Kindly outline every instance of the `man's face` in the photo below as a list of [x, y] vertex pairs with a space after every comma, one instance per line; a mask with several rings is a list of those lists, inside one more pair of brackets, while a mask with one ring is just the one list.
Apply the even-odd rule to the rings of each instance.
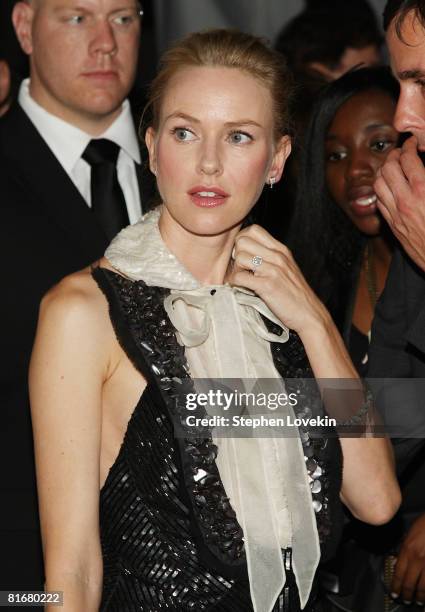
[[31, 94], [45, 109], [83, 129], [92, 122], [112, 120], [120, 111], [121, 105], [133, 84], [137, 62], [140, 33], [139, 5], [136, 0], [31, 0], [27, 3], [19, 2], [14, 13], [14, 24], [23, 49], [30, 55], [31, 77]]
[[394, 126], [400, 132], [410, 132], [418, 138], [418, 146], [421, 151], [425, 151], [425, 30], [412, 11], [405, 18], [402, 25], [401, 40], [395, 29], [394, 22], [390, 24], [387, 34], [387, 42], [391, 58], [392, 71], [400, 83], [400, 95], [394, 119]]

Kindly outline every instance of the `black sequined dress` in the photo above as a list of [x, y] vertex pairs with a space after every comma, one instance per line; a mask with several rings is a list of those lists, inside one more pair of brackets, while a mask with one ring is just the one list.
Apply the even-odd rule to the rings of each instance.
[[[178, 344], [174, 329], [165, 312], [163, 302], [167, 289], [147, 286], [143, 281], [132, 281], [106, 269], [98, 268], [93, 271], [93, 276], [108, 300], [111, 319], [119, 342], [130, 359], [147, 381], [147, 385], [130, 419], [119, 454], [108, 475], [100, 495], [100, 520], [104, 575], [101, 610], [111, 612], [207, 611], [228, 612], [253, 612], [250, 593], [242, 530], [226, 495], [215, 461], [217, 450], [210, 437], [178, 439], [174, 436], [173, 420], [182, 408], [179, 389], [190, 383], [183, 347]], [[337, 438], [313, 439], [304, 431], [302, 437], [307, 466], [312, 482], [312, 500], [316, 514], [322, 552], [325, 557], [332, 553], [338, 541], [342, 522], [339, 498], [342, 469], [341, 449]], [[282, 376], [294, 378], [311, 375], [303, 348], [297, 336], [291, 333], [290, 342], [272, 345], [275, 364]], [[283, 550], [287, 580], [272, 612], [296, 612], [301, 609], [291, 563], [291, 550]], [[313, 592], [305, 611], [312, 612], [320, 611]], [[204, 476], [196, 478], [201, 469]], [[273, 324], [266, 322], [273, 332]]]

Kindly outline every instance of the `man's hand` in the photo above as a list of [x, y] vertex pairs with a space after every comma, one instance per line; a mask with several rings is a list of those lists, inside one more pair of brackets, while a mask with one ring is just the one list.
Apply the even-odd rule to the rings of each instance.
[[425, 601], [425, 513], [414, 522], [404, 539], [398, 557], [391, 587], [392, 597], [399, 597], [405, 602], [411, 602], [415, 601], [420, 605], [424, 605]]
[[378, 199], [378, 207], [396, 237], [400, 242], [409, 256], [421, 269], [425, 270], [425, 169], [417, 151], [417, 139], [413, 135], [403, 144], [402, 148], [391, 151], [384, 164], [378, 171], [374, 186]]

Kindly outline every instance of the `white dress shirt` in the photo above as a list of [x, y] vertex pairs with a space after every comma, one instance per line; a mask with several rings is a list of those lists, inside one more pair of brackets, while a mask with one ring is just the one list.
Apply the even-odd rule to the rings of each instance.
[[[91, 206], [91, 189], [90, 185], [91, 173], [90, 165], [81, 157], [92, 136], [47, 111], [42, 107], [31, 97], [29, 89], [29, 78], [22, 82], [19, 93], [19, 103], [44, 140], [75, 185], [88, 205]], [[128, 100], [124, 100], [121, 113], [105, 132], [97, 137], [111, 140], [120, 147], [117, 165], [118, 179], [124, 195], [131, 225], [141, 217], [141, 203], [137, 177], [134, 163], [141, 163], [139, 146]]]

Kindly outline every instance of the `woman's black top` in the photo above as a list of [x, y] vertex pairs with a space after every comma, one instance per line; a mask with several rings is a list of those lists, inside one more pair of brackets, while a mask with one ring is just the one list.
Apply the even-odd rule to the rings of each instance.
[[[122, 348], [147, 381], [147, 385], [130, 419], [121, 448], [100, 493], [100, 524], [104, 571], [101, 610], [111, 612], [203, 611], [236, 612], [252, 612], [242, 530], [226, 495], [215, 461], [217, 450], [209, 436], [183, 438], [175, 437], [175, 425], [184, 410], [184, 395], [193, 383], [189, 376], [183, 348], [177, 342], [175, 331], [164, 310], [163, 299], [169, 293], [166, 289], [148, 286], [142, 281], [131, 281], [109, 270], [98, 268], [92, 274], [109, 301], [111, 320]], [[306, 430], [301, 435], [309, 473], [321, 474], [312, 494], [323, 555], [330, 556], [338, 543], [342, 522], [339, 495], [342, 473], [342, 456], [338, 438], [311, 438]], [[297, 336], [293, 333], [286, 344], [273, 344], [272, 349], [276, 367], [285, 378], [298, 379], [296, 392], [303, 396], [302, 377], [311, 375], [303, 348]], [[274, 612], [296, 612], [300, 610], [298, 595], [291, 564], [291, 549], [282, 550], [287, 573], [287, 582], [274, 607]], [[319, 612], [313, 593], [305, 610]]]

